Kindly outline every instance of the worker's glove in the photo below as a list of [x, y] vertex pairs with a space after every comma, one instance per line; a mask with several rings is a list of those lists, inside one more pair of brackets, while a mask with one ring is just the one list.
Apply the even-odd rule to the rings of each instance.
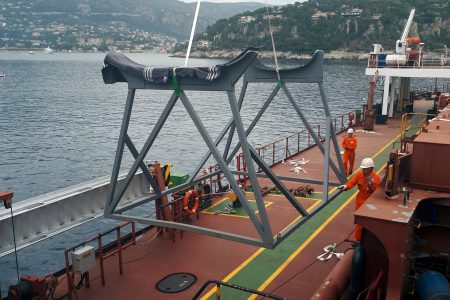
[[343, 191], [347, 190], [347, 186], [345, 185], [342, 185], [338, 186], [338, 188], [339, 189]]
[[374, 180], [372, 176], [370, 176], [368, 180], [368, 184], [370, 185], [374, 184]]

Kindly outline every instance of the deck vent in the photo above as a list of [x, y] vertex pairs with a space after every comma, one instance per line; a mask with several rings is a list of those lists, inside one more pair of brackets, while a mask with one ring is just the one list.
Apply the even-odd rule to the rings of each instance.
[[188, 273], [174, 273], [163, 278], [156, 284], [156, 288], [161, 292], [166, 293], [176, 293], [181, 292], [187, 289], [193, 285], [197, 281], [197, 277], [195, 275]]

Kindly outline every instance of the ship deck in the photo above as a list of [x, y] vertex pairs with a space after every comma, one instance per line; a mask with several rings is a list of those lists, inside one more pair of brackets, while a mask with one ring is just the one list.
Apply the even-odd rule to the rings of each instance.
[[[337, 252], [345, 252], [352, 245], [345, 239], [353, 237], [354, 221], [353, 201], [358, 190], [354, 189], [340, 194], [328, 205], [294, 232], [273, 250], [248, 245], [221, 239], [185, 232], [181, 235], [177, 232], [175, 242], [167, 234], [157, 235], [155, 228], [146, 233], [132, 246], [123, 251], [123, 274], [119, 274], [119, 261], [116, 254], [104, 262], [106, 284], [102, 286], [100, 278], [99, 263], [90, 273], [90, 288], [82, 288], [78, 290], [75, 299], [124, 299], [128, 297], [135, 299], [191, 299], [203, 284], [208, 280], [214, 279], [268, 292], [290, 299], [310, 299], [328, 274], [338, 261], [336, 257], [323, 261], [317, 261], [317, 256], [323, 253], [323, 248], [334, 243], [338, 244]], [[376, 172], [381, 173], [393, 144], [397, 142], [400, 136], [400, 120], [390, 119], [387, 125], [376, 125], [374, 132], [357, 131], [358, 145], [355, 162], [355, 170], [363, 157], [372, 157], [376, 163]], [[218, 198], [213, 201], [213, 206], [201, 212], [199, 220], [192, 218], [192, 222], [196, 225], [258, 237], [246, 215], [216, 214], [228, 199]], [[264, 198], [274, 235], [300, 217], [287, 200], [282, 195], [268, 194]], [[319, 180], [323, 179], [323, 157], [318, 148], [314, 147], [292, 158], [294, 160], [304, 159], [310, 161], [304, 166], [305, 172], [297, 173], [290, 171], [293, 167], [288, 163], [282, 163], [272, 167], [276, 173], [283, 176], [295, 176]], [[178, 272], [185, 272], [195, 275], [197, 281], [187, 290], [177, 293], [162, 293], [156, 287], [157, 282], [169, 275]], [[258, 297], [222, 286], [220, 299], [254, 299]], [[315, 191], [310, 198], [297, 198], [310, 211], [322, 201], [321, 186], [314, 186]], [[203, 294], [201, 299], [215, 299], [215, 287], [211, 286]], [[67, 281], [60, 284], [55, 297], [61, 296], [67, 292]], [[297, 187], [299, 183], [287, 182], [287, 187]], [[330, 177], [332, 181], [337, 181], [336, 177], [330, 169]], [[268, 185], [265, 179], [260, 179], [261, 185]], [[341, 143], [343, 133], [337, 138]], [[332, 192], [336, 188], [331, 188], [328, 192]], [[80, 280], [77, 274], [75, 282]], [[64, 275], [60, 280], [65, 280]]]

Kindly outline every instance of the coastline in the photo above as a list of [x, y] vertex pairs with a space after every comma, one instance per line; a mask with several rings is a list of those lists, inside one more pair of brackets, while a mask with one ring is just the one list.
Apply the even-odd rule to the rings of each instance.
[[[234, 58], [242, 52], [238, 50], [227, 51], [223, 50], [216, 50], [214, 51], [194, 51], [190, 53], [190, 57], [195, 58], [229, 59]], [[325, 53], [325, 59], [332, 60], [367, 60], [370, 54], [366, 52], [350, 52], [341, 50], [343, 51], [331, 51]], [[301, 54], [290, 52], [277, 52], [277, 58], [282, 59], [293, 59], [308, 60], [312, 58], [313, 54]], [[273, 58], [273, 51], [260, 51], [259, 53], [261, 58], [266, 58], [268, 59]], [[183, 52], [176, 52], [170, 56], [177, 57], [185, 57], [186, 54]]]
[[[342, 50], [335, 50], [333, 51], [325, 52], [325, 60], [348, 60], [367, 61], [371, 52], [353, 52]], [[240, 50], [233, 50], [229, 51], [221, 50], [217, 50], [213, 51], [194, 51], [190, 53], [190, 57], [195, 58], [229, 59], [237, 57], [241, 52]], [[313, 54], [300, 54], [291, 52], [287, 52], [277, 51], [277, 59], [293, 59], [308, 60], [312, 58]], [[435, 52], [429, 51], [425, 51], [424, 54], [428, 59], [437, 60], [441, 60], [442, 53]], [[260, 51], [259, 54], [261, 58], [269, 59], [273, 58], [273, 51]], [[177, 52], [169, 55], [175, 57], [185, 57], [186, 53], [184, 52]], [[387, 52], [389, 54], [394, 54], [392, 50]]]
[[[343, 50], [332, 50], [334, 51], [325, 52], [325, 60], [347, 60], [366, 61], [369, 57], [369, 52], [356, 51], [354, 52]], [[211, 51], [192, 51], [189, 56], [193, 58], [218, 59], [232, 59], [238, 56], [241, 52], [241, 50], [215, 50]], [[308, 60], [312, 58], [313, 53], [309, 54], [305, 53], [301, 54], [290, 52], [277, 51], [277, 59], [291, 59]], [[175, 52], [173, 53], [161, 51], [129, 51], [123, 50], [122, 53], [138, 53], [161, 54], [166, 54], [172, 57], [177, 57], [184, 58], [187, 54], [184, 52]], [[40, 48], [33, 48], [27, 49], [23, 48], [0, 48], [0, 53], [7, 52], [26, 52], [33, 51], [36, 53], [42, 53], [44, 49]], [[54, 53], [107, 53], [108, 51], [86, 51], [72, 50], [54, 50]], [[425, 51], [424, 54], [428, 59], [436, 60], [440, 60], [443, 54], [438, 52], [428, 51], [430, 52]], [[259, 56], [264, 59], [273, 59], [273, 51], [259, 51]], [[391, 49], [387, 54], [394, 54]]]

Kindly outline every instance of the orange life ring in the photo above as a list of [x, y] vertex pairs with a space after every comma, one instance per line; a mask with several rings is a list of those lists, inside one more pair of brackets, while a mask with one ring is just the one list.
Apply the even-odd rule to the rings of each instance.
[[[190, 190], [184, 195], [183, 204], [183, 211], [188, 215], [193, 215], [198, 211], [199, 207], [199, 196], [197, 191], [193, 189], [191, 190]], [[195, 200], [194, 205], [191, 210], [189, 207], [189, 201], [192, 195], [194, 196]]]
[[408, 37], [407, 39], [406, 37], [406, 42], [409, 43], [414, 43], [418, 44], [421, 43], [421, 39], [418, 37]]

